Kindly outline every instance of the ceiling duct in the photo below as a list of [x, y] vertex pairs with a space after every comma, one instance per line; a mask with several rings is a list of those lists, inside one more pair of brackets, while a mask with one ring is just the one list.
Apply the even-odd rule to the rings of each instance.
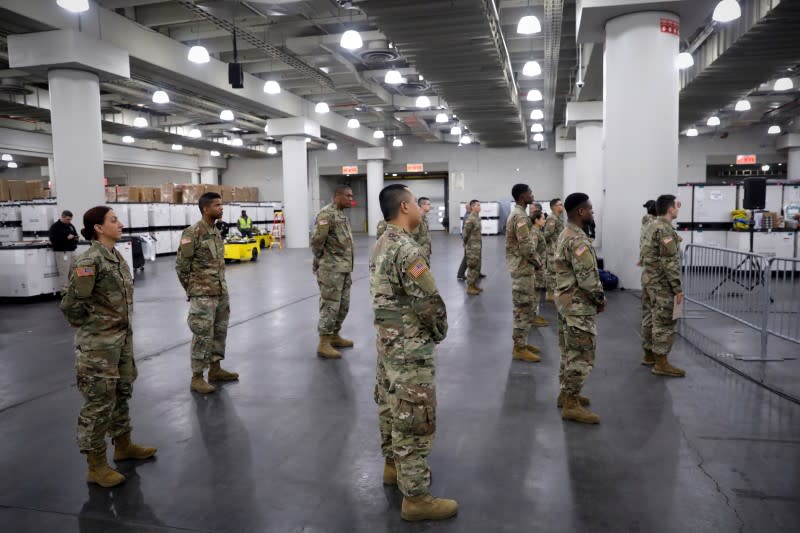
[[395, 48], [390, 48], [386, 40], [377, 40], [369, 42], [367, 47], [364, 49], [357, 52], [362, 62], [371, 66], [377, 66], [397, 60], [399, 58], [399, 54]]
[[0, 81], [0, 94], [7, 95], [29, 95], [33, 93], [33, 90], [27, 87], [21, 79], [17, 78], [2, 78]]
[[405, 96], [416, 96], [426, 91], [430, 88], [429, 84], [425, 81], [419, 79], [420, 75], [408, 75], [405, 82], [398, 85], [398, 91]]
[[544, 109], [545, 121], [544, 128], [547, 133], [551, 132], [553, 128], [554, 111], [555, 105], [562, 32], [564, 0], [544, 0], [544, 23], [543, 27], [544, 37], [544, 64], [543, 68], [544, 80]]

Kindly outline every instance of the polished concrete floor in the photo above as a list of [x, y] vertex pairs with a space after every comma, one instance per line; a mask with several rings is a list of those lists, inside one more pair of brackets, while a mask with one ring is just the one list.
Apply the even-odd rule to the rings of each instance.
[[[372, 398], [375, 361], [366, 265], [370, 240], [358, 238], [351, 311], [343, 332], [357, 343], [339, 362], [315, 358], [317, 293], [308, 250], [271, 251], [254, 264], [228, 265], [232, 310], [226, 366], [241, 373], [243, 378], [206, 397], [189, 393], [187, 308], [168, 256], [148, 265], [135, 287], [135, 344], [139, 370], [132, 405], [135, 439], [159, 447], [156, 461], [119, 465], [128, 482], [112, 490], [86, 485], [85, 464], [74, 444], [74, 426], [81, 401], [74, 384], [72, 334], [53, 301], [0, 305], [0, 528], [9, 532], [376, 532], [393, 531], [494, 532], [542, 531], [575, 532], [795, 532], [800, 524], [800, 406], [777, 396], [716, 363], [679, 339], [672, 360], [689, 371], [685, 380], [661, 380], [639, 365], [638, 300], [634, 293], [611, 293], [608, 311], [600, 317], [597, 364], [585, 390], [603, 421], [595, 427], [562, 422], [556, 409], [558, 355], [554, 328], [539, 329], [530, 339], [544, 347], [544, 362], [534, 365], [511, 361], [510, 279], [504, 265], [502, 237], [484, 237], [484, 294], [468, 299], [454, 275], [462, 255], [459, 238], [436, 235], [432, 268], [448, 306], [450, 330], [438, 351], [439, 428], [431, 459], [434, 493], [460, 500], [460, 515], [443, 523], [407, 524], [399, 518], [400, 493], [382, 486], [376, 410]], [[542, 313], [554, 322], [554, 309], [548, 304]]]

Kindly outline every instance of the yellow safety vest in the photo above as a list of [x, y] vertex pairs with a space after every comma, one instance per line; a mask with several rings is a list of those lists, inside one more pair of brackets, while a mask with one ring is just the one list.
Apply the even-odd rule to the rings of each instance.
[[244, 230], [248, 230], [251, 228], [252, 224], [250, 217], [246, 218], [240, 217], [238, 222], [239, 228]]

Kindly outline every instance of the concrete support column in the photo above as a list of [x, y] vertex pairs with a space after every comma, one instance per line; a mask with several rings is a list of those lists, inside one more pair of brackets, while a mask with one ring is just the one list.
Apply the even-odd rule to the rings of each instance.
[[576, 192], [576, 164], [577, 160], [576, 153], [572, 152], [563, 154], [563, 176], [562, 199], [564, 198], [573, 192]]
[[283, 186], [283, 196], [286, 236], [286, 244], [288, 248], [309, 248], [309, 194], [308, 179], [307, 146], [304, 136], [289, 136], [282, 139]]
[[200, 167], [200, 184], [219, 185], [219, 178], [218, 169], [215, 167]]
[[607, 268], [619, 277], [621, 286], [630, 289], [640, 289], [640, 269], [636, 265], [639, 243], [640, 211], [632, 212], [631, 205], [639, 206], [648, 199], [675, 191], [677, 184], [678, 160], [678, 113], [679, 79], [675, 61], [679, 51], [679, 37], [663, 29], [662, 19], [680, 22], [673, 13], [652, 11], [629, 14], [610, 19], [605, 24], [604, 87], [604, 173], [605, 197], [603, 218], [597, 222], [605, 238], [604, 253]]
[[800, 146], [788, 148], [787, 155], [787, 177], [790, 179], [800, 179]]
[[367, 186], [368, 230], [368, 235], [372, 236], [376, 236], [378, 223], [383, 217], [379, 202], [379, 194], [384, 185], [384, 160], [367, 160]]
[[595, 247], [599, 249], [602, 245], [602, 228], [604, 196], [603, 173], [603, 154], [602, 145], [603, 127], [602, 122], [596, 121], [577, 123], [576, 128], [576, 137], [577, 155], [575, 169], [575, 188], [573, 192], [582, 192], [588, 195], [593, 205], [595, 220], [597, 226], [596, 231]]

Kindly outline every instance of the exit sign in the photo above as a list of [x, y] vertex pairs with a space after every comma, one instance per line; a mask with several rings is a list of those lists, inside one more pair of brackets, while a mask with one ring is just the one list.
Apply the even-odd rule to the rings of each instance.
[[406, 165], [406, 171], [410, 173], [424, 172], [424, 165], [421, 163], [411, 163]]
[[345, 175], [353, 175], [358, 174], [358, 166], [343, 166], [342, 169], [342, 174]]
[[743, 155], [736, 155], [736, 165], [752, 165], [757, 163], [757, 158], [755, 154], [747, 154]]
[[679, 23], [677, 20], [662, 18], [660, 22], [661, 33], [666, 33], [677, 36], [680, 34]]

